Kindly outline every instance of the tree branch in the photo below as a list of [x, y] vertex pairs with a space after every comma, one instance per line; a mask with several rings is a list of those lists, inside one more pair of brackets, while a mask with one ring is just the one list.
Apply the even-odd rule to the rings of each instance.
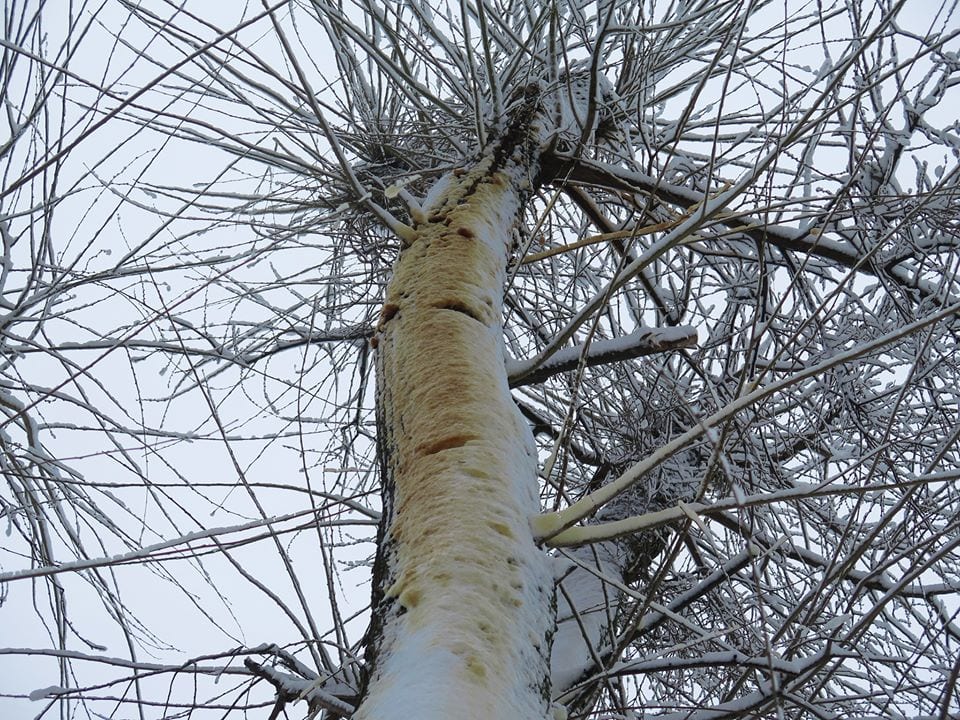
[[511, 387], [540, 383], [557, 374], [575, 369], [582, 362], [588, 367], [607, 364], [677, 349], [693, 347], [697, 344], [697, 330], [690, 325], [671, 328], [653, 328], [643, 327], [629, 334], [616, 338], [593, 341], [587, 349], [580, 345], [558, 351], [540, 363], [537, 358], [523, 360], [507, 359], [508, 380]]

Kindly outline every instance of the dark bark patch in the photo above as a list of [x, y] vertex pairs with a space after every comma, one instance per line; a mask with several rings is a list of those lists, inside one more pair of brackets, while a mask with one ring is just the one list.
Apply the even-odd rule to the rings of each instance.
[[465, 238], [469, 239], [473, 239], [476, 237], [473, 231], [468, 228], [464, 227], [459, 227], [457, 230], [457, 234]]
[[448, 300], [437, 303], [434, 307], [437, 309], [449, 310], [463, 314], [481, 323], [486, 324], [466, 303], [454, 300]]
[[469, 441], [477, 439], [475, 435], [467, 433], [448, 435], [443, 438], [430, 442], [420, 444], [417, 449], [421, 455], [429, 455], [441, 452], [447, 450], [465, 446]]
[[392, 319], [399, 311], [399, 305], [392, 303], [385, 303], [381, 310], [380, 317], [380, 323], [381, 325]]

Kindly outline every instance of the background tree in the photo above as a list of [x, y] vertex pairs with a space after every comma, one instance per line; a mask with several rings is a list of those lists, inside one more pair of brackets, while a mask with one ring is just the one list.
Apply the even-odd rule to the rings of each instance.
[[[0, 85], [4, 103], [0, 235], [3, 239], [0, 406], [3, 637], [1, 689], [7, 716], [158, 717], [350, 715], [383, 677], [384, 629], [416, 604], [390, 585], [395, 535], [377, 523], [395, 518], [391, 408], [410, 399], [412, 388], [382, 380], [378, 433], [374, 370], [404, 309], [388, 297], [387, 283], [472, 188], [463, 211], [488, 213], [462, 230], [505, 241], [487, 325], [497, 337], [460, 348], [465, 363], [481, 357], [505, 387], [488, 386], [490, 402], [527, 420], [509, 428], [513, 441], [532, 430], [538, 456], [520, 476], [535, 481], [541, 509], [526, 539], [531, 564], [557, 576], [555, 619], [543, 586], [539, 638], [475, 617], [473, 629], [540, 646], [530, 667], [473, 667], [505, 676], [542, 675], [531, 711], [578, 717], [953, 717], [960, 711], [957, 333], [958, 29], [953, 5], [922, 2], [353, 2], [293, 1], [211, 9], [209, 2], [75, 2], [65, 8], [15, 0], [5, 4]], [[394, 710], [470, 693], [409, 654], [387, 697]], [[477, 203], [471, 192], [499, 176], [506, 193]], [[442, 408], [463, 408], [464, 387], [441, 379], [448, 391]], [[474, 537], [466, 527], [443, 548], [468, 554]], [[481, 313], [456, 297], [444, 309], [467, 319]], [[492, 535], [518, 535], [518, 515], [505, 527], [488, 526]]]

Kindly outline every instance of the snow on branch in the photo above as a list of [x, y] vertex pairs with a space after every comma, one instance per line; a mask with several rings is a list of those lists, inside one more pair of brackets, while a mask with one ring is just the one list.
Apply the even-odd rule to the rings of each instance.
[[[545, 538], [548, 547], [568, 547], [606, 540], [652, 529], [686, 519], [703, 526], [701, 516], [706, 517], [741, 508], [815, 497], [842, 495], [852, 495], [861, 496], [870, 493], [930, 483], [931, 479], [925, 475], [905, 481], [863, 486], [843, 485], [827, 481], [819, 485], [797, 483], [795, 487], [779, 491], [745, 496], [736, 493], [731, 497], [707, 503], [680, 503], [665, 509], [641, 514], [618, 520], [583, 526], [571, 527]], [[536, 519], [549, 521], [551, 517], [562, 513], [543, 514]], [[544, 522], [541, 527], [548, 528], [550, 522]]]
[[141, 546], [129, 551], [108, 556], [89, 558], [0, 573], [0, 582], [5, 583], [19, 580], [50, 576], [68, 572], [76, 572], [104, 567], [150, 561], [160, 561], [188, 556], [196, 551], [190, 549], [191, 544], [236, 533], [247, 532], [254, 529], [267, 528], [271, 533], [278, 532], [275, 528], [278, 524], [292, 520], [304, 519], [303, 527], [329, 527], [353, 524], [376, 525], [378, 521], [370, 518], [345, 521], [334, 520], [320, 521], [315, 520], [317, 510], [312, 508], [296, 512], [268, 517], [241, 524], [203, 529], [150, 545]]
[[[276, 690], [276, 704], [272, 717], [278, 716], [286, 704], [306, 699], [312, 716], [322, 709], [345, 717], [353, 714], [355, 707], [327, 688], [327, 684], [315, 678], [306, 678], [278, 670], [276, 667], [259, 663], [248, 657], [244, 661], [245, 666], [251, 673], [268, 681]], [[342, 690], [343, 686], [335, 682], [330, 682], [333, 687]], [[351, 689], [349, 694], [353, 696], [356, 692]]]
[[[798, 230], [787, 227], [777, 227], [739, 212], [724, 212], [714, 213], [713, 222], [755, 240], [767, 242], [784, 251], [793, 251], [820, 258], [863, 273], [874, 275], [882, 274], [905, 287], [918, 290], [925, 295], [938, 296], [937, 285], [917, 277], [916, 269], [903, 263], [906, 258], [881, 266], [868, 260], [867, 256], [839, 234], [840, 240], [825, 237], [820, 227], [812, 226], [806, 230]], [[687, 214], [700, 207], [706, 199], [703, 192], [666, 182], [661, 178], [591, 159], [556, 152], [549, 161], [552, 175], [568, 184], [590, 185], [616, 191], [649, 194], [667, 203], [687, 209]], [[522, 261], [529, 263], [576, 247], [557, 248]], [[642, 234], [671, 228], [677, 223], [665, 223], [649, 228], [640, 228], [635, 232]]]
[[[536, 537], [552, 546], [575, 545], [607, 539], [658, 526], [679, 519], [683, 516], [692, 517], [710, 509], [720, 509], [719, 504], [708, 506], [684, 505], [632, 518], [586, 527], [572, 528], [576, 523], [596, 513], [601, 507], [636, 483], [648, 472], [704, 434], [709, 434], [713, 428], [727, 421], [741, 411], [756, 405], [767, 397], [831, 369], [867, 355], [940, 321], [960, 314], [960, 302], [949, 306], [934, 314], [904, 326], [779, 380], [759, 387], [753, 382], [745, 388], [745, 392], [722, 408], [635, 464], [616, 480], [585, 496], [564, 510], [539, 515], [531, 520]], [[741, 505], [743, 499], [737, 499], [730, 507]], [[862, 492], [864, 488], [850, 488], [851, 492]], [[763, 496], [762, 502], [770, 502], [770, 496]]]
[[[733, 665], [739, 667], [751, 667], [760, 670], [771, 670], [787, 675], [798, 675], [809, 668], [812, 658], [803, 658], [795, 660], [788, 660], [775, 655], [758, 655], [752, 656], [737, 650], [706, 652], [694, 657], [679, 657], [675, 656], [627, 661], [614, 666], [605, 674], [609, 677], [659, 672], [684, 668], [707, 667], [722, 665]], [[853, 651], [840, 648], [833, 648], [828, 657], [859, 657]], [[822, 652], [813, 657], [818, 662], [828, 656], [827, 652]]]
[[667, 328], [654, 328], [644, 327], [621, 337], [594, 341], [587, 347], [580, 345], [560, 350], [541, 362], [538, 358], [523, 360], [508, 359], [507, 364], [508, 379], [511, 387], [540, 383], [553, 375], [574, 369], [582, 362], [588, 367], [616, 362], [676, 349], [694, 347], [697, 342], [697, 331], [692, 325]]

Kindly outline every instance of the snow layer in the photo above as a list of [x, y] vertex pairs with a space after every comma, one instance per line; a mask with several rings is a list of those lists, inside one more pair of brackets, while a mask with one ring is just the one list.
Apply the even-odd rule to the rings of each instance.
[[558, 624], [553, 644], [551, 668], [552, 682], [555, 695], [571, 687], [595, 666], [598, 653], [608, 652], [613, 640], [609, 633], [614, 620], [610, 613], [610, 594], [618, 594], [618, 590], [603, 580], [604, 576], [620, 581], [622, 574], [621, 562], [615, 542], [602, 542], [590, 547], [578, 548], [571, 553], [579, 563], [562, 581], [562, 589], [557, 598]]

